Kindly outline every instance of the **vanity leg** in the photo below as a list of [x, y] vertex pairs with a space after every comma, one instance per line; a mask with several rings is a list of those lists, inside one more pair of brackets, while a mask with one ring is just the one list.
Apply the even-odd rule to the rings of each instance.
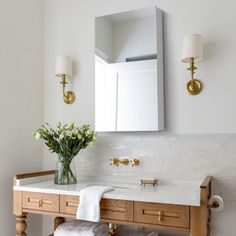
[[54, 232], [56, 230], [58, 226], [65, 222], [65, 218], [61, 217], [56, 217], [54, 220]]
[[190, 236], [208, 236], [209, 230], [209, 211], [208, 204], [209, 190], [209, 186], [206, 188], [201, 188], [201, 204], [199, 207], [191, 206], [190, 209]]
[[190, 209], [191, 215], [190, 220], [191, 218], [190, 225], [190, 236], [198, 236], [202, 235], [203, 236], [202, 234], [201, 225], [201, 214], [200, 207], [191, 207]]
[[27, 236], [27, 233], [25, 232], [27, 227], [27, 221], [26, 223], [27, 217], [26, 215], [22, 215], [20, 216], [16, 216], [16, 236]]

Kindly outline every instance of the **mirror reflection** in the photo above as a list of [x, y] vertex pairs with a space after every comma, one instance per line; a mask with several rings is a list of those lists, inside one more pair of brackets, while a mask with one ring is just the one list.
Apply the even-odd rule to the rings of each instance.
[[158, 75], [163, 76], [157, 71], [158, 64], [162, 63], [162, 54], [158, 55], [158, 33], [162, 31], [158, 27], [158, 10], [153, 7], [98, 17], [95, 20], [95, 127], [96, 131], [153, 131], [161, 129], [163, 125], [159, 110], [161, 101], [159, 91]]

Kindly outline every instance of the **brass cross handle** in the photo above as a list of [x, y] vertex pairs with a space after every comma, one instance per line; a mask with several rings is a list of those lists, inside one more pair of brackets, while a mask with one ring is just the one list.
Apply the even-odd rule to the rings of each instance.
[[112, 158], [111, 160], [110, 158], [110, 165], [116, 165], [114, 166], [118, 167], [120, 163], [120, 160], [116, 158]]
[[141, 161], [135, 158], [132, 160], [130, 160], [130, 162], [133, 168], [135, 166], [139, 166], [140, 162]]

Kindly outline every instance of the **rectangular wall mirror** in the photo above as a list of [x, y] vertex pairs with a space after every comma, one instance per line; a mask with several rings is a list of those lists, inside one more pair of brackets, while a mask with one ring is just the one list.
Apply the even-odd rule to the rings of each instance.
[[146, 8], [104, 16], [96, 17], [95, 22], [95, 128], [97, 132], [142, 131], [158, 131], [164, 128], [163, 62], [162, 19], [162, 14], [160, 10], [155, 7]]

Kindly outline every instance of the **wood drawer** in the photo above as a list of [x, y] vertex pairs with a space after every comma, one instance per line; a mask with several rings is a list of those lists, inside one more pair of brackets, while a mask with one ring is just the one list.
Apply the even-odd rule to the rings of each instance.
[[134, 202], [134, 221], [138, 223], [144, 223], [152, 225], [168, 226], [172, 227], [189, 228], [189, 212], [190, 210], [188, 206], [176, 205], [161, 204], [153, 203], [138, 202]]
[[78, 196], [74, 196], [60, 195], [60, 213], [68, 214], [72, 215], [76, 215], [78, 206], [79, 204], [79, 198]]
[[[133, 202], [131, 201], [118, 200], [108, 199], [102, 199], [100, 204], [101, 210], [101, 219], [109, 219], [125, 221], [133, 221]], [[79, 197], [61, 195], [60, 198], [60, 212], [62, 213], [75, 215], [76, 214], [79, 203]]]
[[101, 204], [101, 218], [104, 219], [111, 219], [125, 221], [133, 221], [133, 201], [120, 200], [106, 199], [102, 199]]
[[53, 194], [38, 193], [32, 192], [23, 192], [23, 208], [28, 209], [43, 211], [52, 212], [59, 212], [59, 195]]

